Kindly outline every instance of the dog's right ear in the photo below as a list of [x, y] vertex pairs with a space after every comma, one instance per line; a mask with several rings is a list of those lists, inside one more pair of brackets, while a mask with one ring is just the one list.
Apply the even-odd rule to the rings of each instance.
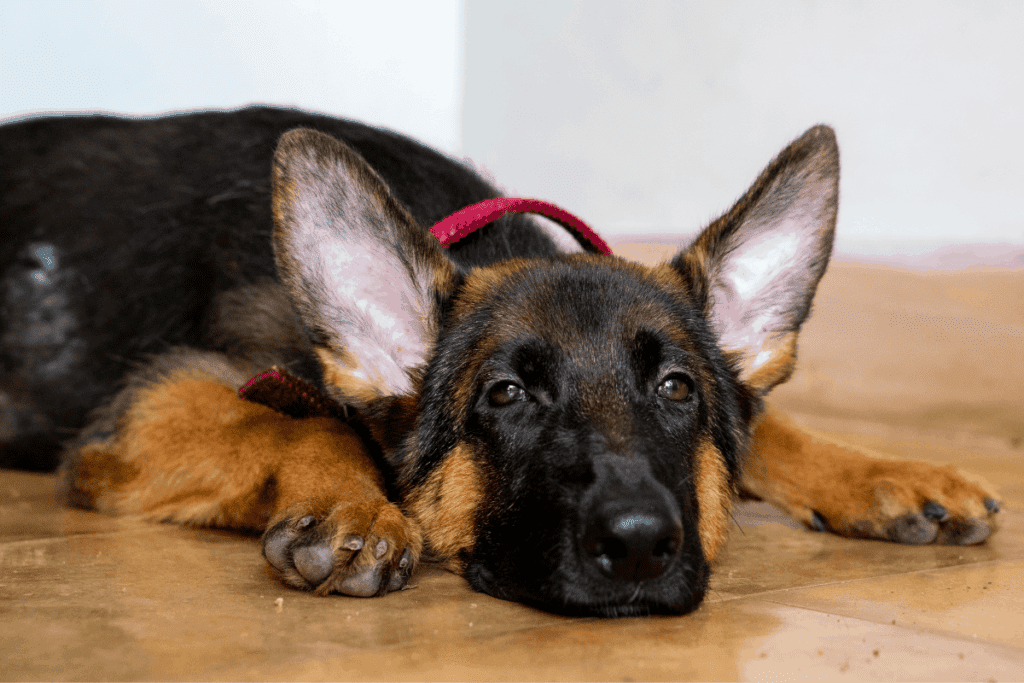
[[454, 287], [455, 270], [440, 246], [405, 210], [383, 181], [358, 153], [329, 135], [305, 128], [286, 132], [277, 147], [272, 166], [274, 228], [273, 245], [278, 272], [310, 334], [323, 367], [325, 383], [343, 400], [359, 407], [379, 397], [407, 395], [414, 389], [413, 373], [427, 362], [436, 339], [440, 299]]
[[791, 143], [772, 161], [734, 207], [708, 227], [696, 240], [673, 260], [672, 265], [685, 279], [716, 333], [721, 347], [735, 359], [740, 378], [760, 396], [788, 378], [795, 365], [797, 334], [810, 312], [811, 300], [830, 260], [838, 205], [839, 177], [839, 154], [834, 132], [826, 126], [816, 126]]

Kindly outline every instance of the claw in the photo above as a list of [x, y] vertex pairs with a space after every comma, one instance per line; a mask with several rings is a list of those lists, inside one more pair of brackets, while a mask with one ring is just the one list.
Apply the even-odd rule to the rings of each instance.
[[406, 549], [403, 553], [400, 559], [396, 569], [391, 576], [388, 587], [389, 592], [400, 590], [407, 582], [411, 574], [412, 556], [410, 549]]
[[403, 553], [399, 562], [398, 569], [401, 570], [405, 570], [409, 569], [412, 562], [412, 554], [410, 550], [406, 549]]
[[342, 541], [341, 547], [348, 550], [355, 551], [362, 549], [364, 542], [363, 538], [357, 534], [350, 534]]
[[816, 511], [811, 511], [813, 512], [812, 521], [812, 525], [815, 531], [820, 532], [825, 532], [829, 531], [829, 527], [827, 523], [823, 517]]
[[949, 518], [949, 513], [945, 507], [933, 501], [930, 501], [923, 507], [922, 512], [926, 518], [935, 521], [942, 522]]

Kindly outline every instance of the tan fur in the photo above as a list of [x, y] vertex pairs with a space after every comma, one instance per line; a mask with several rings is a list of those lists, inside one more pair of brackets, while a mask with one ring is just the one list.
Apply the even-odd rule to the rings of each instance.
[[769, 353], [768, 359], [755, 368], [751, 367], [756, 357], [748, 354], [743, 356], [740, 361], [741, 377], [751, 387], [763, 395], [775, 386], [784, 382], [791, 376], [796, 364], [797, 340], [797, 332], [792, 332], [767, 340], [760, 353]]
[[333, 350], [318, 346], [315, 350], [323, 368], [325, 382], [336, 388], [341, 395], [345, 396], [347, 401], [357, 405], [364, 405], [375, 399], [387, 394], [384, 378], [378, 375], [374, 376], [368, 375], [365, 369], [352, 357], [343, 350]]
[[828, 440], [800, 427], [777, 413], [769, 411], [756, 429], [752, 448], [744, 463], [740, 485], [744, 493], [769, 502], [810, 527], [814, 526], [814, 512], [825, 518], [833, 531], [846, 536], [884, 538], [889, 535], [889, 527], [905, 515], [913, 515], [930, 501], [946, 507], [952, 517], [965, 523], [973, 519], [984, 519], [993, 529], [998, 517], [987, 512], [983, 504], [986, 498], [999, 500], [990, 485], [968, 481], [952, 466], [941, 467], [913, 461], [892, 461], [873, 457], [852, 447]]
[[648, 273], [657, 283], [663, 289], [672, 292], [683, 299], [687, 299], [691, 298], [691, 293], [686, 281], [681, 276], [679, 271], [668, 262], [664, 262], [648, 269]]
[[477, 511], [485, 500], [481, 474], [468, 446], [462, 444], [453, 449], [423, 485], [412, 493], [405, 508], [419, 523], [429, 541], [430, 550], [453, 571], [459, 572], [463, 568], [459, 552], [473, 548], [475, 537]]
[[695, 486], [699, 511], [698, 530], [705, 557], [710, 562], [715, 562], [727, 539], [730, 516], [732, 508], [733, 492], [729, 482], [729, 474], [721, 453], [713, 444], [710, 439], [705, 439], [696, 450], [694, 462], [695, 466]]
[[[212, 375], [194, 370], [182, 370], [139, 392], [114, 438], [82, 447], [69, 475], [80, 490], [93, 496], [95, 508], [106, 512], [186, 524], [260, 531], [284, 519], [314, 515], [334, 526], [332, 545], [336, 550], [350, 533], [362, 534], [368, 546], [385, 537], [391, 541], [390, 556], [409, 546], [416, 559], [422, 548], [422, 534], [384, 495], [381, 474], [359, 438], [346, 424], [331, 418], [292, 419], [267, 407], [240, 399], [234, 390]], [[355, 567], [340, 563], [342, 569], [354, 570], [373, 559], [365, 555]], [[332, 581], [320, 587], [321, 592], [330, 592]]]
[[477, 309], [498, 290], [505, 279], [530, 267], [530, 261], [523, 259], [509, 259], [487, 267], [475, 268], [467, 275], [458, 299], [455, 303], [454, 313], [457, 318], [462, 317]]
[[[106, 471], [133, 472], [131, 487], [108, 486], [96, 505], [102, 510], [186, 523], [261, 529], [272, 510], [255, 510], [253, 503], [273, 476], [274, 504], [286, 504], [308, 496], [331, 495], [337, 484], [322, 477], [326, 470], [365, 491], [380, 487], [380, 476], [355, 434], [344, 424], [328, 418], [292, 419], [266, 407], [239, 399], [234, 390], [199, 372], [183, 370], [142, 392], [125, 416], [119, 440], [85, 448], [77, 477], [82, 481], [85, 467], [95, 467], [100, 460], [108, 462]], [[339, 460], [338, 453], [348, 456]]]

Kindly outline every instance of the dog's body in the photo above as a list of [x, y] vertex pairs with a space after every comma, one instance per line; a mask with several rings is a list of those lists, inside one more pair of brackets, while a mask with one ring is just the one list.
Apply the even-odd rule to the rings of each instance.
[[[830, 256], [838, 194], [838, 152], [830, 129], [815, 127], [779, 154], [740, 201], [673, 260], [654, 269], [572, 248], [526, 216], [507, 216], [445, 250], [424, 229], [450, 213], [499, 193], [466, 167], [395, 133], [286, 109], [250, 109], [145, 120], [81, 117], [32, 120], [0, 128], [0, 307], [0, 451], [8, 463], [44, 460], [71, 437], [60, 477], [69, 503], [170, 521], [264, 531], [264, 555], [290, 584], [322, 593], [377, 595], [402, 587], [425, 550], [464, 575], [476, 590], [562, 612], [612, 615], [690, 611], [702, 600], [711, 564], [724, 543], [734, 492], [765, 498], [814, 529], [913, 543], [976, 543], [989, 536], [998, 506], [993, 494], [948, 469], [879, 460], [813, 438], [762, 408], [762, 397], [793, 371], [798, 333]], [[296, 419], [237, 396], [243, 382], [270, 366], [286, 368], [356, 413], [351, 422], [328, 416]]]

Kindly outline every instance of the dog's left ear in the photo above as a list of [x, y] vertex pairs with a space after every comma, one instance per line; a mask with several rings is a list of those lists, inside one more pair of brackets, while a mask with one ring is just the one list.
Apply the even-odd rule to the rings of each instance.
[[768, 166], [735, 206], [712, 224], [670, 264], [683, 275], [718, 336], [721, 349], [737, 357], [741, 379], [761, 396], [790, 376], [795, 365], [797, 332], [809, 314], [812, 298], [831, 256], [838, 203], [839, 154], [833, 130], [825, 125], [812, 128], [784, 149]]

